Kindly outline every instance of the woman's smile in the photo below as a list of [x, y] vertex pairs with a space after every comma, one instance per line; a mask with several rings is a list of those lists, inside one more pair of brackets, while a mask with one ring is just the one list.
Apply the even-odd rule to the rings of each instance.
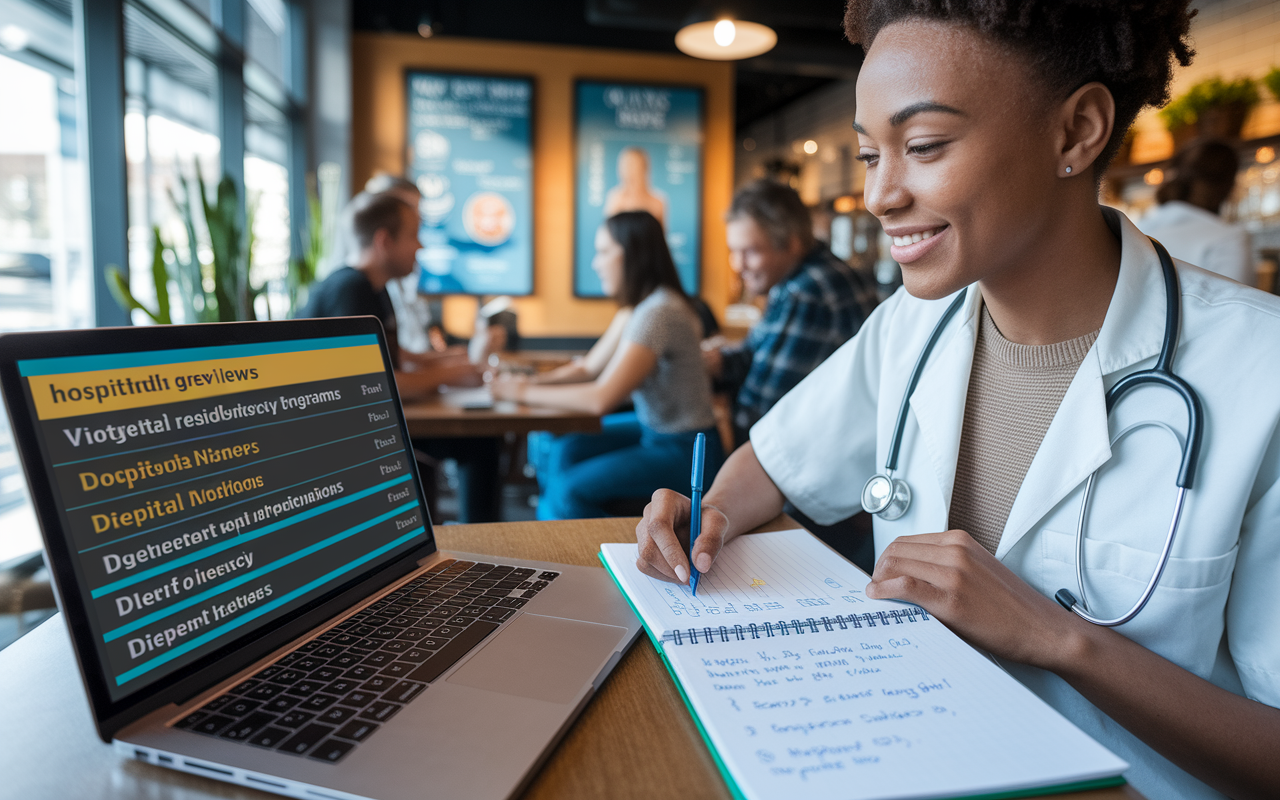
[[920, 258], [933, 249], [950, 229], [950, 225], [943, 225], [921, 230], [917, 229], [913, 231], [905, 228], [890, 228], [886, 229], [892, 240], [890, 254], [893, 259], [900, 264], [910, 263]]

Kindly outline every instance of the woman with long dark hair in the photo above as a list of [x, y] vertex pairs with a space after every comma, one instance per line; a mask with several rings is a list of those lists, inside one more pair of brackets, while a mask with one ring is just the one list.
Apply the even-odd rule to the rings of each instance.
[[712, 410], [710, 384], [700, 357], [701, 321], [682, 288], [659, 221], [646, 211], [631, 211], [612, 216], [597, 230], [593, 265], [605, 292], [622, 306], [603, 336], [583, 359], [527, 381], [502, 379], [493, 382], [494, 398], [607, 414], [632, 398], [636, 413], [606, 417], [601, 434], [556, 436], [539, 462], [540, 520], [607, 516], [616, 500], [648, 498], [656, 489], [687, 487], [693, 441], [699, 432], [707, 434], [707, 479], [720, 467], [724, 457]]
[[[877, 562], [866, 596], [912, 602], [994, 657], [1031, 690], [1131, 765], [1125, 777], [1149, 798], [1280, 797], [1280, 470], [1280, 300], [1170, 257], [1121, 214], [1098, 204], [1099, 179], [1141, 108], [1166, 103], [1173, 63], [1190, 63], [1188, 0], [851, 0], [845, 32], [867, 50], [858, 78], [854, 126], [866, 171], [865, 203], [893, 240], [891, 255], [902, 265], [904, 287], [874, 311], [859, 333], [772, 408], [727, 462], [703, 500], [702, 531], [692, 555], [698, 570], [709, 571], [723, 543], [775, 517], [787, 499], [820, 524], [841, 520], [862, 508], [874, 513]], [[677, 534], [688, 529], [689, 499], [665, 491], [656, 495], [637, 530], [641, 568], [654, 577], [685, 583], [690, 568]]]

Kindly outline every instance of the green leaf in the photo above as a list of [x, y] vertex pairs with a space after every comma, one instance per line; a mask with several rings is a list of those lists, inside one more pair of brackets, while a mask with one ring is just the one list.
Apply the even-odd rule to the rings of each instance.
[[164, 259], [165, 247], [161, 240], [160, 230], [158, 226], [153, 226], [153, 254], [152, 273], [157, 301], [157, 313], [154, 318], [161, 324], [171, 324], [172, 320], [168, 287], [168, 274]]
[[131, 292], [126, 274], [116, 265], [112, 264], [107, 266], [107, 282], [110, 290], [119, 305], [128, 312], [134, 309], [140, 310], [157, 323], [161, 322], [156, 314], [136, 300]]

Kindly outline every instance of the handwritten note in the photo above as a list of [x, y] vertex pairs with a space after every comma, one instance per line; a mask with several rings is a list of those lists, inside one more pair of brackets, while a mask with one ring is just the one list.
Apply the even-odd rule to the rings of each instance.
[[863, 592], [869, 578], [806, 531], [795, 530], [739, 536], [723, 549], [710, 571], [701, 578], [696, 598], [687, 586], [656, 580], [643, 575], [634, 566], [638, 551], [635, 544], [604, 544], [601, 549], [613, 572], [654, 629], [664, 632], [693, 625], [741, 623], [788, 618], [842, 614], [866, 611], [870, 602]]
[[749, 799], [800, 797], [885, 798], [952, 796], [1052, 785], [1118, 774], [1127, 766], [934, 620], [915, 623], [710, 644], [665, 645], [664, 650], [712, 741]]
[[648, 578], [637, 569], [634, 544], [604, 544], [601, 556], [657, 642], [719, 755], [749, 800], [954, 797], [1052, 786], [1119, 775], [1128, 767], [932, 617], [904, 604], [865, 598], [866, 575], [802, 530], [740, 536], [725, 548], [700, 583], [696, 599], [685, 586]]

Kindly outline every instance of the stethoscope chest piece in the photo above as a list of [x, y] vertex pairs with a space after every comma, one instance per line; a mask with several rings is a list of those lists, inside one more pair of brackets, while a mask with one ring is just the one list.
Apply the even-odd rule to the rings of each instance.
[[867, 481], [862, 491], [861, 502], [864, 510], [887, 521], [897, 520], [905, 514], [911, 503], [911, 490], [905, 481], [892, 477], [892, 472], [875, 475]]

